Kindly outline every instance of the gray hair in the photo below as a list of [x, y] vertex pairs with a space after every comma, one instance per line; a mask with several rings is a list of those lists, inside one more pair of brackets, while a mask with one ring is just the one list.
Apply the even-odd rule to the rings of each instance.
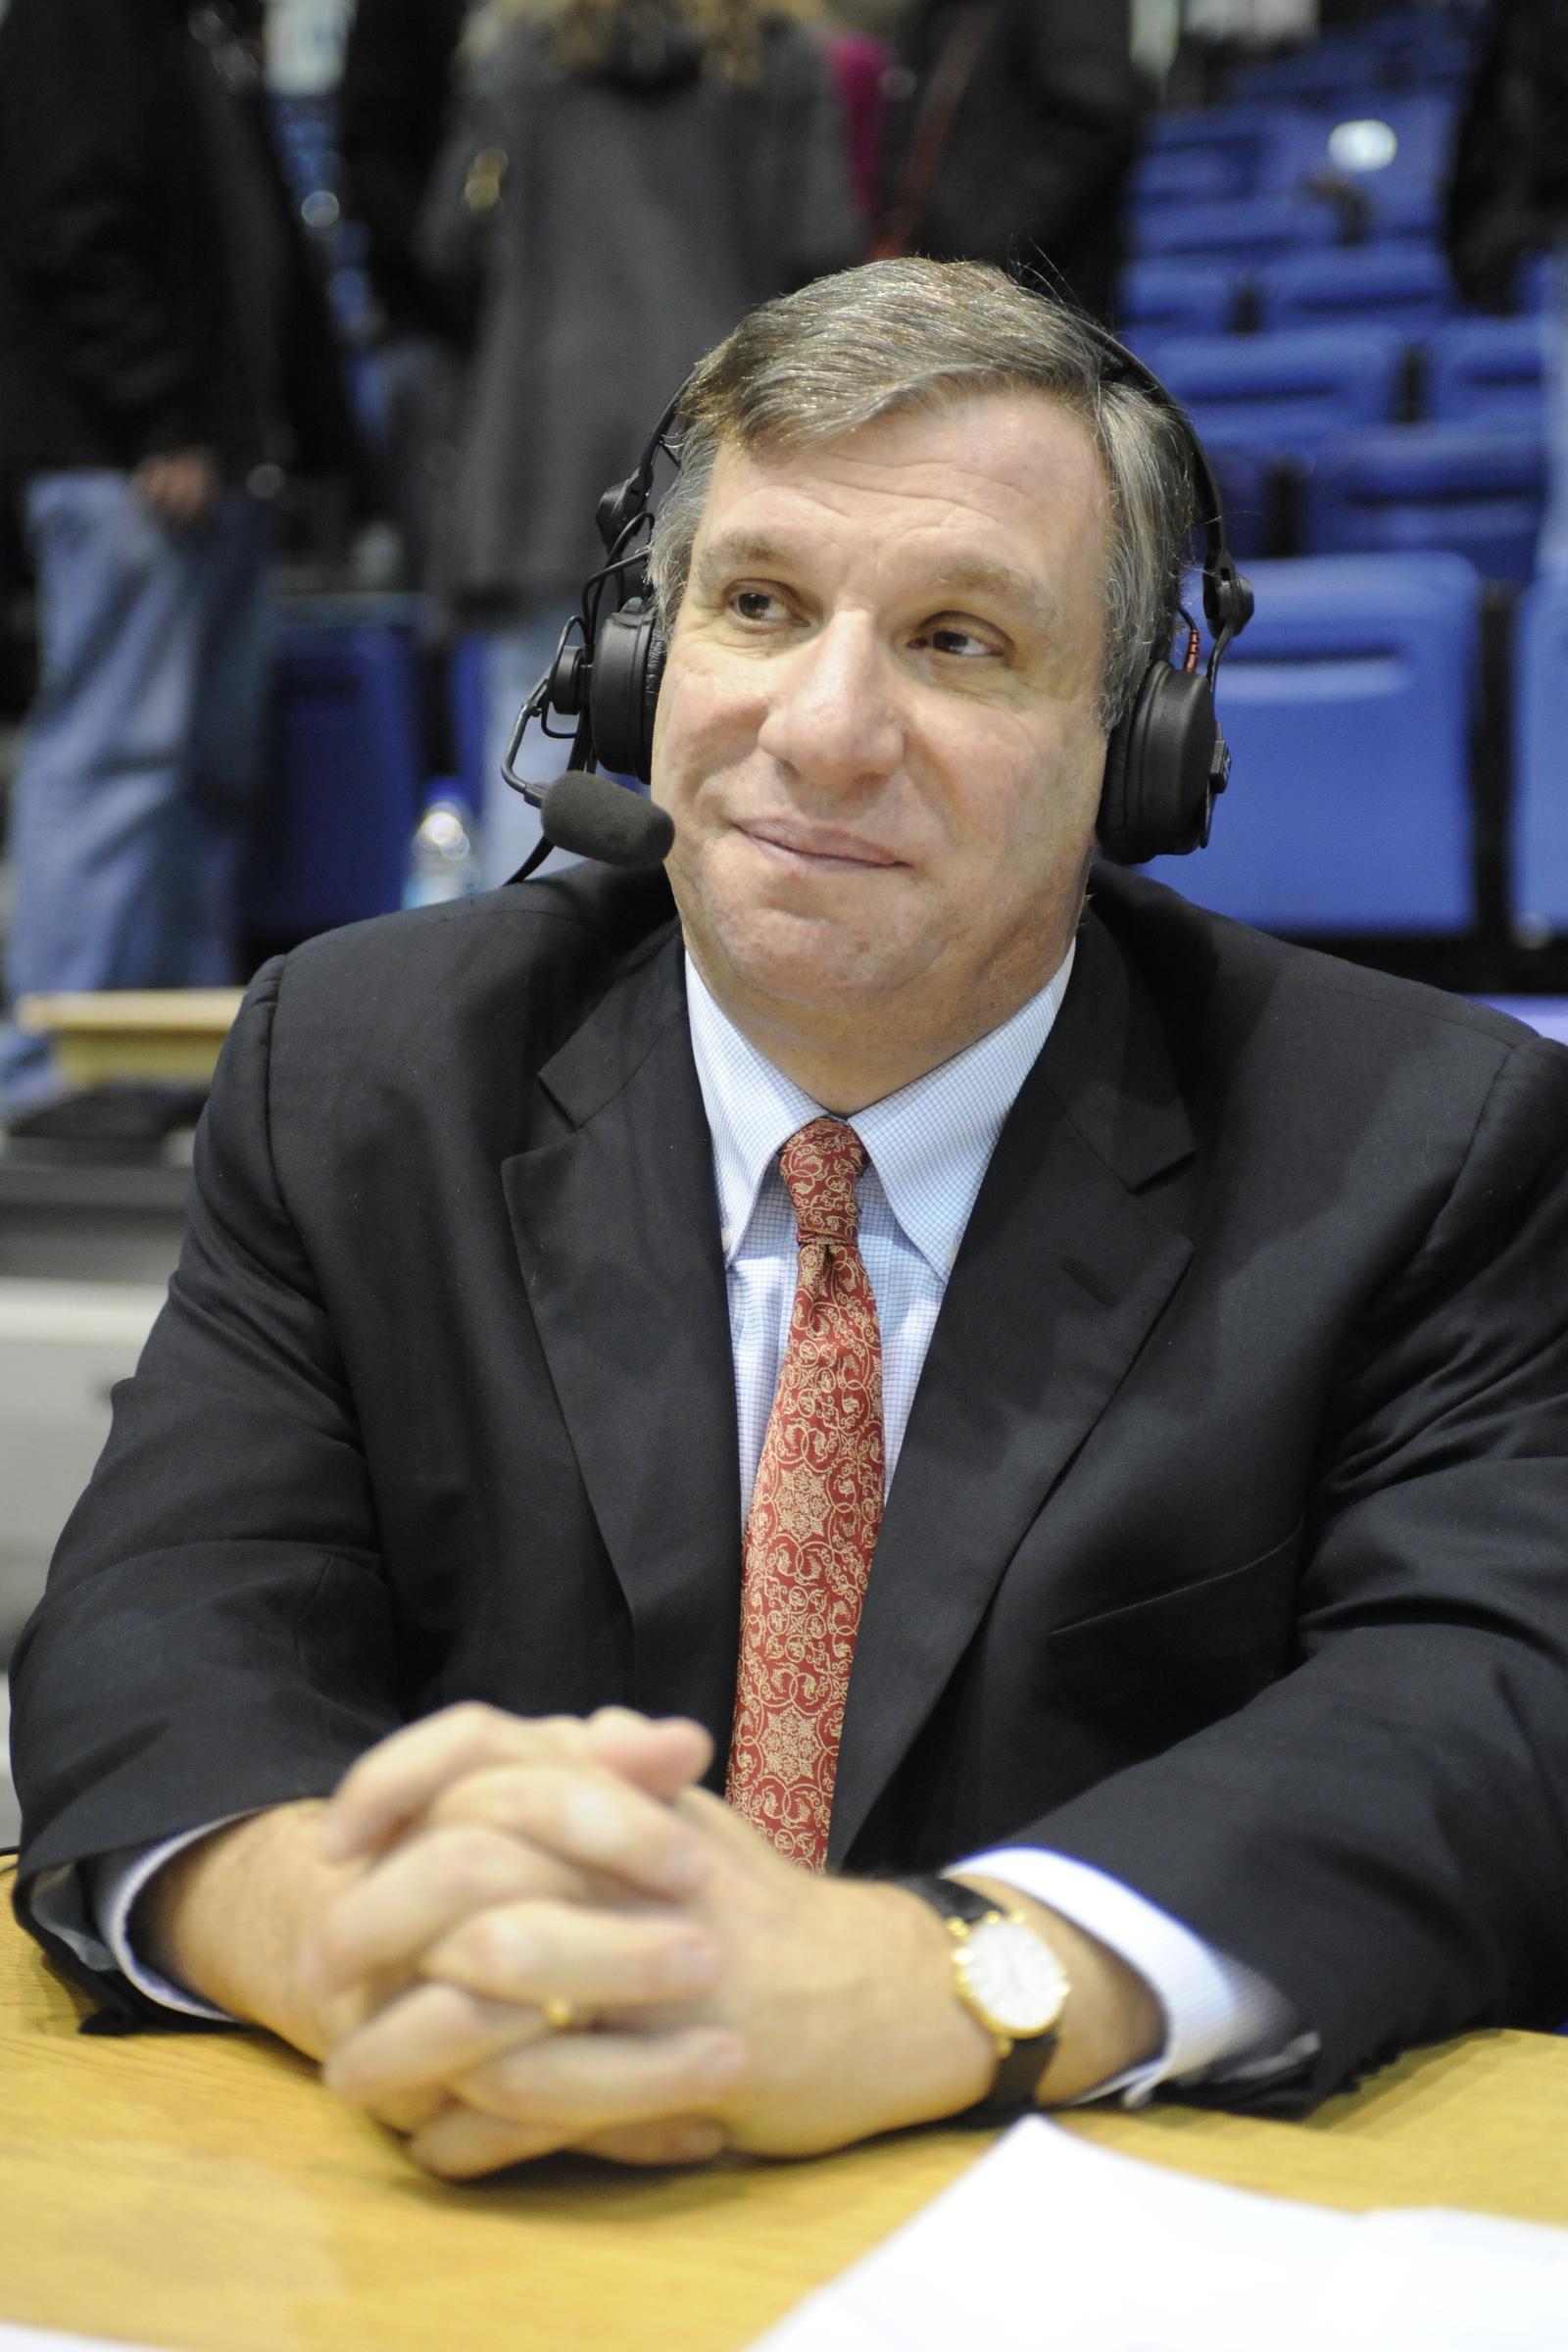
[[1136, 380], [1116, 374], [1114, 360], [1074, 309], [1025, 287], [992, 265], [909, 259], [870, 263], [816, 281], [754, 310], [696, 367], [681, 396], [681, 468], [658, 514], [649, 555], [661, 625], [670, 629], [686, 588], [693, 547], [720, 446], [787, 453], [847, 434], [897, 412], [930, 411], [990, 391], [1038, 391], [1083, 420], [1101, 457], [1109, 492], [1111, 530], [1103, 594], [1107, 627], [1098, 714], [1107, 730], [1128, 712], [1144, 670], [1170, 648], [1195, 518], [1189, 437], [1183, 420]]

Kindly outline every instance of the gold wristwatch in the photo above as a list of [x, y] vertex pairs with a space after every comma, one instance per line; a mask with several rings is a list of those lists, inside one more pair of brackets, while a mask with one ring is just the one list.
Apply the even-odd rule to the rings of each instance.
[[996, 2076], [987, 2094], [954, 2121], [986, 2125], [1008, 2122], [1033, 2109], [1038, 2085], [1055, 2048], [1058, 2028], [1070, 1989], [1067, 1976], [1049, 1945], [1020, 1913], [1007, 1911], [991, 1898], [955, 1880], [939, 1876], [915, 1876], [898, 1882], [940, 1913], [953, 1938], [955, 1989], [959, 2000], [993, 2039], [999, 2061]]

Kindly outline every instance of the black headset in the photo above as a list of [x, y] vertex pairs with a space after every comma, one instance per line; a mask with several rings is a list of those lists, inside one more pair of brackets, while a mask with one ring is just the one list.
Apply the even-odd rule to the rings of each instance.
[[[1160, 657], [1146, 668], [1128, 713], [1109, 734], [1097, 828], [1101, 855], [1117, 863], [1136, 864], [1159, 855], [1183, 854], [1207, 844], [1213, 802], [1228, 782], [1231, 758], [1218, 722], [1213, 690], [1219, 661], [1252, 615], [1254, 594], [1228, 551], [1219, 490], [1201, 443], [1181, 406], [1149, 368], [1098, 323], [1080, 316], [1077, 323], [1093, 337], [1109, 365], [1102, 381], [1131, 381], [1175, 418], [1184, 436], [1204, 542], [1202, 600], [1213, 642], [1206, 669], [1199, 669], [1199, 632], [1189, 615], [1185, 664]], [[665, 656], [647, 564], [654, 472], [661, 452], [678, 468], [681, 451], [671, 437], [681, 413], [679, 393], [660, 419], [633, 473], [604, 492], [595, 519], [608, 561], [585, 584], [578, 612], [564, 628], [554, 662], [517, 717], [502, 771], [510, 785], [538, 803], [551, 788], [518, 777], [514, 766], [529, 722], [558, 739], [572, 734], [571, 769], [592, 771], [597, 764], [646, 784], [650, 780], [655, 713]], [[570, 730], [550, 723], [553, 716], [573, 721]]]

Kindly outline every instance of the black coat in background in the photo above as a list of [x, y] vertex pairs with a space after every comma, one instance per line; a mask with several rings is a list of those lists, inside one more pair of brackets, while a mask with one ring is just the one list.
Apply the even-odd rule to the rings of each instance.
[[345, 49], [339, 96], [339, 140], [344, 163], [346, 207], [368, 232], [368, 269], [391, 335], [432, 333], [461, 342], [472, 326], [467, 307], [450, 287], [422, 271], [415, 253], [416, 227], [452, 108], [459, 42], [473, 0], [358, 0]]
[[[849, 1690], [828, 1857], [847, 1872], [932, 1870], [1006, 1838], [1055, 1848], [1117, 1876], [1278, 1985], [1322, 2041], [1300, 2082], [1224, 2097], [1317, 2098], [1401, 2045], [1487, 2023], [1555, 2026], [1568, 2007], [1568, 1055], [1494, 1013], [1264, 939], [1141, 880], [1098, 879], [1062, 1011], [999, 1138], [937, 1320], [883, 1518]], [[731, 1345], [710, 1139], [691, 1050], [679, 940], [664, 880], [580, 871], [325, 936], [262, 974], [227, 1045], [199, 1141], [190, 1225], [176, 1281], [13, 1664], [13, 1757], [24, 1827], [17, 1905], [67, 1901], [82, 1860], [332, 1787], [357, 1754], [409, 1718], [466, 1696], [530, 1715], [623, 1703], [707, 1724], [720, 1786], [734, 1700], [742, 1535]]]
[[1493, 311], [1509, 312], [1519, 298], [1518, 268], [1523, 257], [1568, 236], [1568, 0], [1492, 0], [1456, 136], [1447, 191], [1446, 240], [1455, 278], [1467, 299]]
[[[273, 453], [258, 398], [225, 230], [220, 167], [192, 76], [213, 71], [188, 30], [189, 0], [13, 0], [0, 23], [0, 394], [7, 471], [16, 476], [78, 466], [131, 470], [147, 456], [211, 447], [232, 480]], [[245, 121], [272, 188], [291, 260], [280, 377], [295, 465], [305, 470], [348, 470], [354, 439], [322, 293], [275, 160], [260, 89], [242, 102]], [[260, 0], [236, 0], [229, 13], [241, 31], [259, 27]]]
[[[852, 263], [862, 235], [851, 192], [845, 114], [823, 42], [784, 16], [760, 15], [754, 73], [732, 77], [679, 25], [650, 38], [630, 1], [609, 20], [610, 54], [592, 70], [562, 63], [558, 26], [522, 15], [464, 80], [421, 220], [418, 252], [426, 270], [476, 302], [478, 327], [458, 467], [451, 489], [444, 574], [454, 606], [485, 620], [573, 611], [583, 579], [604, 558], [592, 517], [606, 484], [618, 479], [691, 368], [753, 306]], [[495, 202], [474, 197], [493, 171]]]
[[904, 164], [930, 77], [960, 18], [971, 8], [991, 5], [994, 22], [953, 121], [928, 202], [909, 241], [913, 249], [936, 258], [1049, 266], [1087, 309], [1108, 320], [1123, 251], [1121, 213], [1126, 177], [1137, 151], [1140, 120], [1150, 94], [1132, 63], [1128, 0], [917, 0], [893, 28], [896, 51], [910, 84], [901, 92], [896, 78], [885, 123], [881, 189], [884, 208], [898, 202]]

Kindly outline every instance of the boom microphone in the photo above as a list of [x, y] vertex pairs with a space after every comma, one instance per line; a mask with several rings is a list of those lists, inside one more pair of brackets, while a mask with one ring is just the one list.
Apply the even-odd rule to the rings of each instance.
[[547, 786], [540, 802], [540, 824], [546, 839], [556, 847], [622, 868], [649, 868], [662, 863], [674, 840], [674, 827], [667, 813], [645, 796], [601, 774], [579, 769], [567, 769]]

